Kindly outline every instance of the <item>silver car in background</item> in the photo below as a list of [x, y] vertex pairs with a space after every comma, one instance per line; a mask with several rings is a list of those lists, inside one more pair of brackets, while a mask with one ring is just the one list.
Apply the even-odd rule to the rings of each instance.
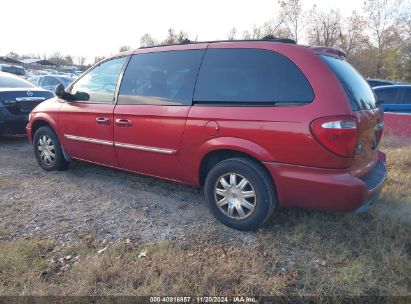
[[54, 92], [56, 86], [60, 84], [62, 84], [66, 87], [67, 87], [77, 78], [66, 75], [42, 75], [40, 76], [35, 76], [28, 79], [31, 83], [44, 89], [49, 90]]

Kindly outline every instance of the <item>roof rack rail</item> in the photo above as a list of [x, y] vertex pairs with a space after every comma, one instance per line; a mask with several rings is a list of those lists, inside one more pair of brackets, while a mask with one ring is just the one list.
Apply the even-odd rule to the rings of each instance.
[[158, 45], [145, 47], [141, 47], [138, 49], [143, 49], [157, 47], [172, 46], [176, 45], [193, 44], [209, 43], [230, 42], [256, 42], [260, 41], [271, 42], [278, 42], [283, 43], [296, 44], [296, 41], [292, 39], [288, 38], [277, 38], [271, 35], [267, 35], [260, 39], [256, 39], [230, 40], [224, 40], [202, 41], [192, 41], [188, 39], [184, 39], [179, 43], [162, 45]]

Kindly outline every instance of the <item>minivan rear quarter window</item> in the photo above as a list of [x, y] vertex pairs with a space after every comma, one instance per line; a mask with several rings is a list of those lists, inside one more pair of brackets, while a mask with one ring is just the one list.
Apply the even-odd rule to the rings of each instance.
[[272, 51], [259, 49], [209, 49], [206, 53], [201, 67], [194, 95], [194, 102], [198, 104], [229, 105], [266, 105], [270, 103], [277, 104], [283, 103], [292, 104], [308, 103], [314, 100], [314, 93], [307, 79], [300, 69], [290, 60], [286, 57], [278, 53]]
[[320, 55], [320, 57], [329, 67], [336, 76], [340, 82], [344, 89], [350, 101], [353, 110], [367, 110], [376, 108], [375, 99], [374, 93], [369, 85], [366, 81], [357, 70], [348, 63], [345, 59], [333, 57], [325, 55]]

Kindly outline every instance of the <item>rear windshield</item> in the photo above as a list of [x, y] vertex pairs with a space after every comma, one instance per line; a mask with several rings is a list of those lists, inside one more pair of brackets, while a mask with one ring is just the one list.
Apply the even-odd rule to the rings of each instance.
[[25, 80], [15, 76], [7, 76], [3, 74], [4, 75], [0, 75], [0, 89], [1, 87], [14, 88], [28, 88], [35, 87], [33, 84]]
[[372, 109], [376, 108], [375, 97], [373, 92], [369, 85], [356, 69], [353, 68], [346, 60], [324, 55], [320, 55], [321, 59], [327, 64], [334, 73], [341, 83], [345, 90], [350, 100], [351, 105], [353, 110], [365, 110]]

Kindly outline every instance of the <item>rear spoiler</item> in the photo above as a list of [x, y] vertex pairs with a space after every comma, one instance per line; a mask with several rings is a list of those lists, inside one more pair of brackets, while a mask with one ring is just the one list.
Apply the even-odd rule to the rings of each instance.
[[336, 48], [328, 47], [309, 47], [317, 53], [324, 53], [329, 54], [343, 58], [346, 58], [347, 56], [345, 52], [340, 49]]

